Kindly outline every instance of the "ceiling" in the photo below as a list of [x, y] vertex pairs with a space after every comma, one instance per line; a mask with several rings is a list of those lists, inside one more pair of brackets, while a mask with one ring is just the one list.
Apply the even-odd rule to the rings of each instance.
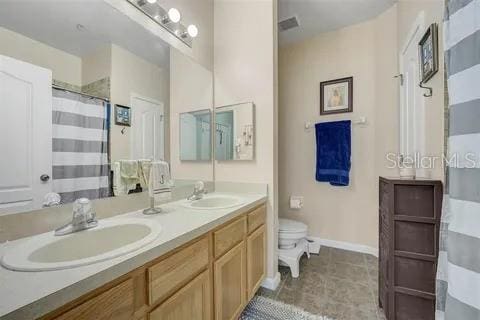
[[279, 0], [278, 14], [279, 21], [295, 16], [299, 21], [300, 26], [296, 28], [280, 32], [279, 37], [280, 46], [296, 43], [314, 36], [320, 33], [330, 31], [368, 20], [378, 15], [393, 5], [398, 0]]
[[109, 43], [114, 43], [143, 58], [159, 66], [167, 68], [169, 64], [169, 45], [123, 14], [101, 0], [0, 0], [0, 26], [26, 36], [77, 56], [82, 57]]

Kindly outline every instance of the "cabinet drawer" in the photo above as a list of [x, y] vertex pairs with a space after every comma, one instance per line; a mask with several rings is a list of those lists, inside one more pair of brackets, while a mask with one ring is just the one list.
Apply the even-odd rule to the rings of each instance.
[[255, 230], [260, 226], [265, 223], [266, 219], [266, 207], [267, 206], [263, 205], [259, 207], [250, 212], [247, 216], [248, 234], [249, 232], [249, 234]]
[[202, 270], [208, 266], [209, 257], [208, 250], [208, 238], [205, 237], [193, 244], [177, 252], [153, 266], [148, 268], [148, 277], [149, 301], [150, 305], [158, 301], [163, 299], [174, 290], [185, 284]]
[[244, 239], [246, 232], [247, 228], [246, 217], [243, 217], [235, 221], [222, 228], [214, 233], [214, 248], [215, 258], [219, 257]]
[[71, 319], [82, 320], [99, 319], [97, 320], [117, 319], [121, 320], [123, 319], [127, 320], [132, 318], [134, 310], [134, 288], [132, 279], [129, 279], [92, 298], [70, 310], [55, 319], [56, 320], [67, 320]]

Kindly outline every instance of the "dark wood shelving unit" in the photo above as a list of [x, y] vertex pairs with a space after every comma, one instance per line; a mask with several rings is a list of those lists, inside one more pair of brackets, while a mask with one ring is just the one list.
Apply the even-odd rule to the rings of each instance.
[[380, 177], [379, 182], [379, 304], [384, 309], [387, 320], [435, 320], [435, 281], [439, 246], [439, 233], [443, 192], [442, 182], [437, 180], [413, 180], [393, 179]]

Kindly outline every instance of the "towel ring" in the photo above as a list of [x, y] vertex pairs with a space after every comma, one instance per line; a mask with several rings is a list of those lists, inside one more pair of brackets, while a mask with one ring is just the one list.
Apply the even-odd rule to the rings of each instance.
[[419, 85], [420, 88], [428, 90], [428, 93], [424, 93], [423, 96], [426, 97], [432, 97], [433, 95], [433, 91], [432, 87], [428, 87], [423, 85], [423, 82], [420, 82]]

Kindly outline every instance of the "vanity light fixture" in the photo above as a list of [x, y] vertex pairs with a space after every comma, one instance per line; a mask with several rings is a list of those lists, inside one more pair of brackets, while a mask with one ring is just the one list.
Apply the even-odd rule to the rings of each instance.
[[188, 35], [193, 38], [197, 37], [198, 33], [198, 28], [194, 25], [192, 24], [187, 27], [187, 29]]
[[178, 9], [174, 8], [170, 8], [168, 11], [168, 19], [172, 22], [174, 23], [178, 23], [181, 19], [181, 15]]
[[189, 25], [186, 31], [176, 30], [175, 34], [180, 37], [184, 39], [189, 37], [194, 38], [198, 35], [198, 30], [196, 26], [194, 25]]
[[159, 25], [168, 31], [188, 46], [192, 47], [193, 38], [195, 38], [198, 34], [198, 29], [195, 25], [191, 24], [187, 27], [181, 23], [182, 16], [180, 12], [177, 8], [171, 7], [168, 11], [159, 4], [157, 0], [125, 0], [128, 2], [139, 10]]

